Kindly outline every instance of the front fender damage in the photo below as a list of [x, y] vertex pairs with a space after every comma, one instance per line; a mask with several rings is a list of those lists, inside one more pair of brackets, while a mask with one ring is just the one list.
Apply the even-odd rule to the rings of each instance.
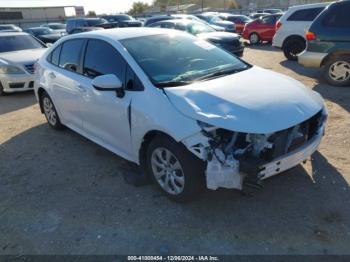
[[[299, 163], [303, 161], [313, 153], [316, 149], [324, 132], [324, 127], [327, 116], [326, 110], [322, 110], [309, 119], [297, 125], [284, 130], [269, 134], [255, 134], [236, 132], [215, 127], [199, 122], [202, 131], [181, 141], [188, 149], [191, 152], [207, 164], [205, 175], [208, 189], [214, 190], [221, 188], [235, 189], [242, 190], [245, 185], [261, 188], [262, 180], [285, 170], [292, 165], [290, 154], [303, 155]], [[275, 170], [270, 171], [271, 165], [274, 161]], [[298, 165], [297, 161], [293, 156], [293, 165]], [[309, 155], [301, 154], [307, 151]], [[314, 148], [310, 151], [310, 147]]]

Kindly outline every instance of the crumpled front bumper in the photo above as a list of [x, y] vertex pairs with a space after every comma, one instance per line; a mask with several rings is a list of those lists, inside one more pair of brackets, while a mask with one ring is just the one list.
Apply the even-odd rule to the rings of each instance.
[[303, 145], [295, 150], [289, 153], [278, 158], [271, 162], [259, 167], [260, 172], [258, 174], [258, 178], [263, 180], [273, 176], [281, 173], [296, 166], [311, 156], [318, 148], [320, 144], [325, 131], [325, 123], [318, 131], [318, 132], [308, 143]]

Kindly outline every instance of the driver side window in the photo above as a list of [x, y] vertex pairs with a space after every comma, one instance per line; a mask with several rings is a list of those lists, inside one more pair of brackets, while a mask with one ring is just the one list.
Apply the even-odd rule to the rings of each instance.
[[121, 81], [123, 84], [125, 77], [126, 67], [126, 63], [122, 57], [116, 49], [111, 45], [101, 40], [89, 40], [86, 49], [83, 67], [83, 75], [92, 78], [103, 75], [112, 74], [116, 75]]

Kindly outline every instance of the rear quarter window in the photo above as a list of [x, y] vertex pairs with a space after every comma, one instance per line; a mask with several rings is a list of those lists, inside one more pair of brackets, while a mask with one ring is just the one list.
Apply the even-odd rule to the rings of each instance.
[[287, 21], [312, 21], [326, 8], [324, 7], [320, 7], [316, 8], [312, 8], [300, 10], [298, 10], [293, 13], [288, 17]]
[[339, 3], [330, 7], [326, 13], [322, 21], [322, 24], [327, 27], [337, 27], [346, 28], [350, 29], [350, 2], [345, 2], [343, 3]]

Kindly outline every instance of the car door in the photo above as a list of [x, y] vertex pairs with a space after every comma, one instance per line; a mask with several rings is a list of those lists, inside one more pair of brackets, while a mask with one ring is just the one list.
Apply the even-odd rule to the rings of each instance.
[[273, 37], [275, 33], [275, 25], [276, 19], [275, 21], [275, 16], [266, 16], [261, 19], [260, 29], [261, 33], [260, 35], [263, 40], [272, 40]]
[[80, 62], [84, 44], [85, 44], [85, 40], [81, 39], [75, 39], [73, 40], [69, 40], [60, 45], [52, 52], [51, 61], [52, 66], [48, 68], [47, 72], [48, 76], [50, 93], [58, 110], [61, 112], [64, 123], [73, 128], [81, 130], [82, 128], [82, 118], [80, 108], [77, 102], [82, 95], [82, 91], [79, 82], [79, 74], [81, 65]]
[[127, 72], [127, 64], [119, 52], [111, 45], [105, 41], [94, 39], [90, 39], [87, 43], [85, 52], [85, 56], [83, 64], [83, 74], [80, 79], [81, 86], [84, 91], [82, 98], [79, 102], [82, 111], [84, 132], [93, 140], [98, 143], [126, 158], [131, 154], [130, 115], [130, 108], [132, 96], [132, 92], [125, 92], [125, 96], [121, 98], [117, 96], [115, 91], [101, 91], [96, 89], [92, 84], [93, 78], [103, 75], [113, 74], [117, 76], [125, 86], [125, 76]]

